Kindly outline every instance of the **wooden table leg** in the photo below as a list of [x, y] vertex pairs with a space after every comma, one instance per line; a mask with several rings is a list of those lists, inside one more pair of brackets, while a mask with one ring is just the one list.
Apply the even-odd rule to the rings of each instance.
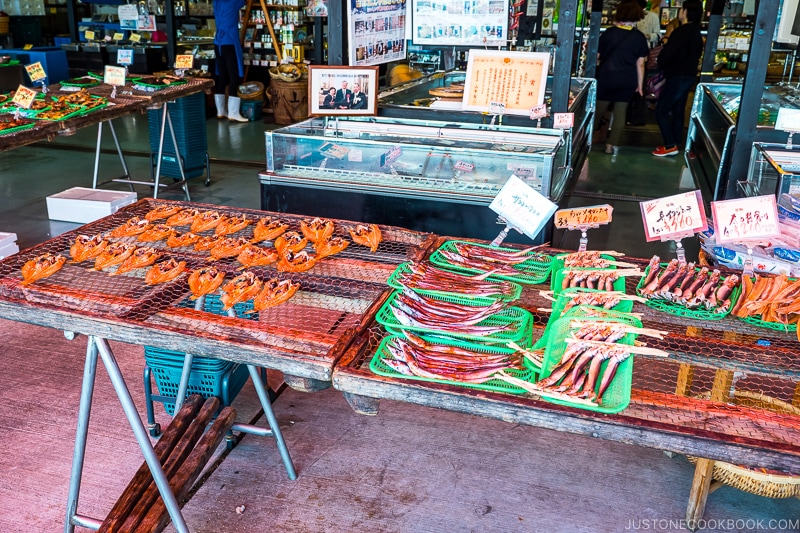
[[791, 404], [796, 407], [800, 407], [800, 383], [797, 383], [794, 390], [794, 393]]

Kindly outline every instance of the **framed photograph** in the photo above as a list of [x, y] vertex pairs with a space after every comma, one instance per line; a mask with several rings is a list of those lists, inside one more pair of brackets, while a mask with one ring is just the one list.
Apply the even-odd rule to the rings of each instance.
[[378, 73], [378, 67], [322, 66], [309, 65], [309, 93], [308, 98], [310, 115], [377, 115]]

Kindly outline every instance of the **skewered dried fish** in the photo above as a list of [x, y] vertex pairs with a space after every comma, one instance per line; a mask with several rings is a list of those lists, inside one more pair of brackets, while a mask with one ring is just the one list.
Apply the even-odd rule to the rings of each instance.
[[60, 270], [63, 265], [66, 261], [66, 257], [47, 253], [28, 261], [22, 266], [21, 271], [23, 278], [22, 285], [27, 285], [39, 280], [50, 276]]

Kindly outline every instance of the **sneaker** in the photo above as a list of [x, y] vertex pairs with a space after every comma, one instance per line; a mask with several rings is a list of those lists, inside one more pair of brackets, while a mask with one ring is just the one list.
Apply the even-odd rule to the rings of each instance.
[[670, 148], [667, 148], [663, 146], [658, 146], [651, 154], [657, 157], [675, 156], [679, 154], [679, 150], [677, 146], [674, 146]]

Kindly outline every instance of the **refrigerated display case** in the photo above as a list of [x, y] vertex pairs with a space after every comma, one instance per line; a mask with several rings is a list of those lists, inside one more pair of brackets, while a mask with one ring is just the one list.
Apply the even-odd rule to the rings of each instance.
[[800, 195], [800, 146], [781, 144], [754, 143], [750, 163], [747, 180], [739, 183], [740, 189], [745, 196], [758, 196], [772, 194], [778, 195], [785, 194]]
[[[460, 123], [408, 120], [377, 117], [349, 117], [336, 119], [312, 119], [266, 133], [267, 169], [260, 174], [262, 209], [316, 216], [335, 217], [346, 214], [351, 219], [371, 223], [399, 225], [417, 230], [466, 237], [492, 239], [503, 229], [496, 224], [496, 215], [487, 207], [513, 173], [547, 197], [557, 201], [563, 194], [569, 174], [567, 132], [555, 129], [529, 129]], [[509, 238], [525, 242], [526, 237], [513, 232]]]
[[[706, 200], [717, 200], [724, 199], [726, 187], [725, 181], [731, 158], [731, 153], [736, 133], [736, 119], [738, 114], [742, 87], [737, 84], [709, 83], [700, 83], [696, 90], [692, 108], [685, 153], [686, 162], [696, 182], [703, 192]], [[779, 84], [765, 87], [760, 104], [759, 122], [753, 140], [758, 143], [782, 144], [788, 140], [788, 133], [774, 128], [778, 109], [782, 107], [800, 110], [800, 90], [791, 84]]]

